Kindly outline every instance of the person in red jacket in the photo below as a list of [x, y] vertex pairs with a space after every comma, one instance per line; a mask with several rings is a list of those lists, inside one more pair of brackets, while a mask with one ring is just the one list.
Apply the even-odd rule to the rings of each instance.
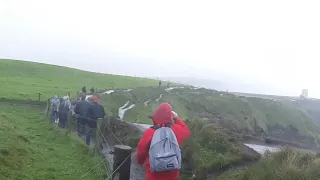
[[[149, 149], [151, 142], [155, 129], [149, 127], [143, 134], [138, 144], [136, 156], [137, 156], [137, 162], [141, 165], [146, 164], [146, 180], [178, 180], [179, 176], [179, 171], [175, 170], [166, 172], [151, 172], [150, 168], [149, 155]], [[167, 124], [168, 123], [172, 124], [171, 128], [176, 136], [179, 145], [190, 136], [190, 131], [186, 124], [180, 119], [176, 113], [172, 111], [171, 105], [167, 103], [162, 103], [156, 110], [153, 115], [152, 118], [154, 125], [159, 125], [159, 126], [163, 123]]]

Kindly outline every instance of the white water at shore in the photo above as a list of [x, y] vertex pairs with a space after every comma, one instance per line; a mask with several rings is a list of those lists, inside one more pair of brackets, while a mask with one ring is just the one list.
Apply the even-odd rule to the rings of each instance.
[[163, 94], [160, 94], [159, 98], [155, 100], [157, 101], [155, 102], [157, 102], [162, 98]]
[[120, 107], [118, 111], [118, 115], [120, 118], [122, 120], [126, 112], [127, 111], [133, 108], [134, 106], [135, 108], [135, 104], [131, 104], [129, 107], [125, 108], [129, 103], [129, 101], [128, 101], [121, 107]]
[[281, 149], [278, 147], [274, 147], [265, 145], [249, 144], [243, 144], [253, 149], [257, 152], [262, 155], [266, 152], [268, 151], [273, 152], [279, 151]]
[[87, 100], [93, 96], [94, 95], [86, 95], [86, 98], [85, 99]]
[[149, 102], [152, 100], [150, 99], [144, 102], [145, 107], [147, 107]]
[[166, 88], [165, 91], [169, 92], [175, 89], [179, 89], [184, 88], [186, 87], [168, 87], [170, 88]]
[[142, 131], [144, 131], [152, 126], [153, 125], [147, 124], [133, 123], [135, 125]]
[[116, 92], [113, 90], [108, 90], [102, 93], [103, 94], [110, 94]]

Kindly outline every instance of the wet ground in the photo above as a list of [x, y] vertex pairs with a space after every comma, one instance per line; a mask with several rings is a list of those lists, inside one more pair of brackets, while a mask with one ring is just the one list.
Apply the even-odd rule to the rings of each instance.
[[272, 146], [264, 145], [248, 144], [243, 144], [253, 149], [260, 154], [263, 155], [266, 151], [275, 152], [281, 149], [279, 148], [281, 147], [276, 147]]

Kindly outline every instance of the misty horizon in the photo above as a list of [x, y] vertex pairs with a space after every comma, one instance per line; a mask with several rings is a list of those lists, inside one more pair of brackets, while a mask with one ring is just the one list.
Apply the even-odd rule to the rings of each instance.
[[[298, 91], [297, 94], [290, 94], [292, 95], [278, 93], [277, 89], [273, 89], [269, 87], [255, 87], [254, 85], [250, 84], [237, 83], [233, 83], [229, 81], [227, 82], [223, 82], [218, 80], [206, 78], [183, 77], [160, 77], [142, 76], [138, 76], [125, 74], [109, 73], [93, 71], [88, 70], [79, 68], [77, 68], [70, 66], [64, 66], [56, 64], [52, 64], [44, 63], [43, 64], [53, 65], [63, 67], [74, 68], [72, 69], [82, 70], [95, 73], [110, 74], [115, 75], [128, 76], [144, 78], [152, 79], [157, 80], [173, 82], [190, 85], [197, 87], [201, 87], [220, 91], [237, 92], [249, 93], [258, 94], [277, 95], [282, 96], [292, 96], [297, 97], [300, 95]], [[37, 62], [35, 61], [16, 59], [7, 59], [10, 60], [26, 61], [33, 62]], [[37, 63], [41, 63], [43, 62], [39, 62]], [[249, 88], [247, 87], [245, 86], [249, 86]], [[164, 86], [166, 85], [165, 83]]]
[[319, 10], [320, 2], [312, 1], [308, 4], [297, 1], [270, 1], [266, 2], [244, 1], [217, 2], [205, 1], [198, 3], [193, 3], [182, 1], [171, 1], [153, 2], [141, 0], [133, 2], [129, 1], [120, 2], [95, 0], [91, 2], [65, 1], [46, 2], [38, 0], [23, 2], [14, 0], [1, 2], [0, 11], [0, 58], [18, 59], [70, 67], [95, 72], [142, 77], [152, 77], [161, 79], [170, 78], [184, 78], [204, 80], [209, 79], [213, 83], [208, 82], [198, 85], [213, 88], [220, 83], [221, 90], [226, 87], [230, 91], [242, 91], [250, 93], [299, 96], [302, 89], [308, 89], [310, 97], [320, 97], [320, 87], [317, 82], [319, 73], [318, 69], [320, 33], [320, 26], [316, 23], [320, 14]]

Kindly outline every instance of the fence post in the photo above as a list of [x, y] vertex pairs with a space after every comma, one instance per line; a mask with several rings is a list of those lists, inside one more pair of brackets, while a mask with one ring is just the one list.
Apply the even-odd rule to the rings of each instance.
[[40, 96], [42, 95], [39, 91], [38, 96], [38, 101], [40, 101]]
[[68, 126], [67, 129], [68, 134], [71, 134], [72, 130], [72, 126], [74, 122], [74, 117], [76, 116], [72, 114], [72, 111], [70, 111], [68, 116], [68, 120], [67, 125]]
[[[49, 98], [47, 101], [47, 115], [46, 113], [47, 117], [48, 117], [51, 105], [50, 100]], [[51, 121], [50, 120], [50, 122], [51, 122]]]
[[71, 128], [72, 126], [73, 130], [77, 132], [77, 122], [79, 117], [80, 116], [76, 114], [74, 115], [72, 120], [73, 120], [71, 123]]
[[95, 135], [96, 133], [95, 137], [96, 135], [95, 141], [96, 139], [95, 144], [95, 152], [98, 152], [99, 153], [101, 148], [103, 148], [102, 143], [102, 139], [103, 133], [102, 135], [101, 130], [103, 118], [99, 118], [97, 121], [97, 125]]
[[119, 180], [128, 180], [130, 179], [130, 175], [131, 157], [131, 153], [132, 149], [130, 146], [122, 145], [115, 145], [114, 148], [113, 171], [115, 171], [117, 172], [112, 175], [112, 179], [114, 179], [115, 175], [118, 174]]

